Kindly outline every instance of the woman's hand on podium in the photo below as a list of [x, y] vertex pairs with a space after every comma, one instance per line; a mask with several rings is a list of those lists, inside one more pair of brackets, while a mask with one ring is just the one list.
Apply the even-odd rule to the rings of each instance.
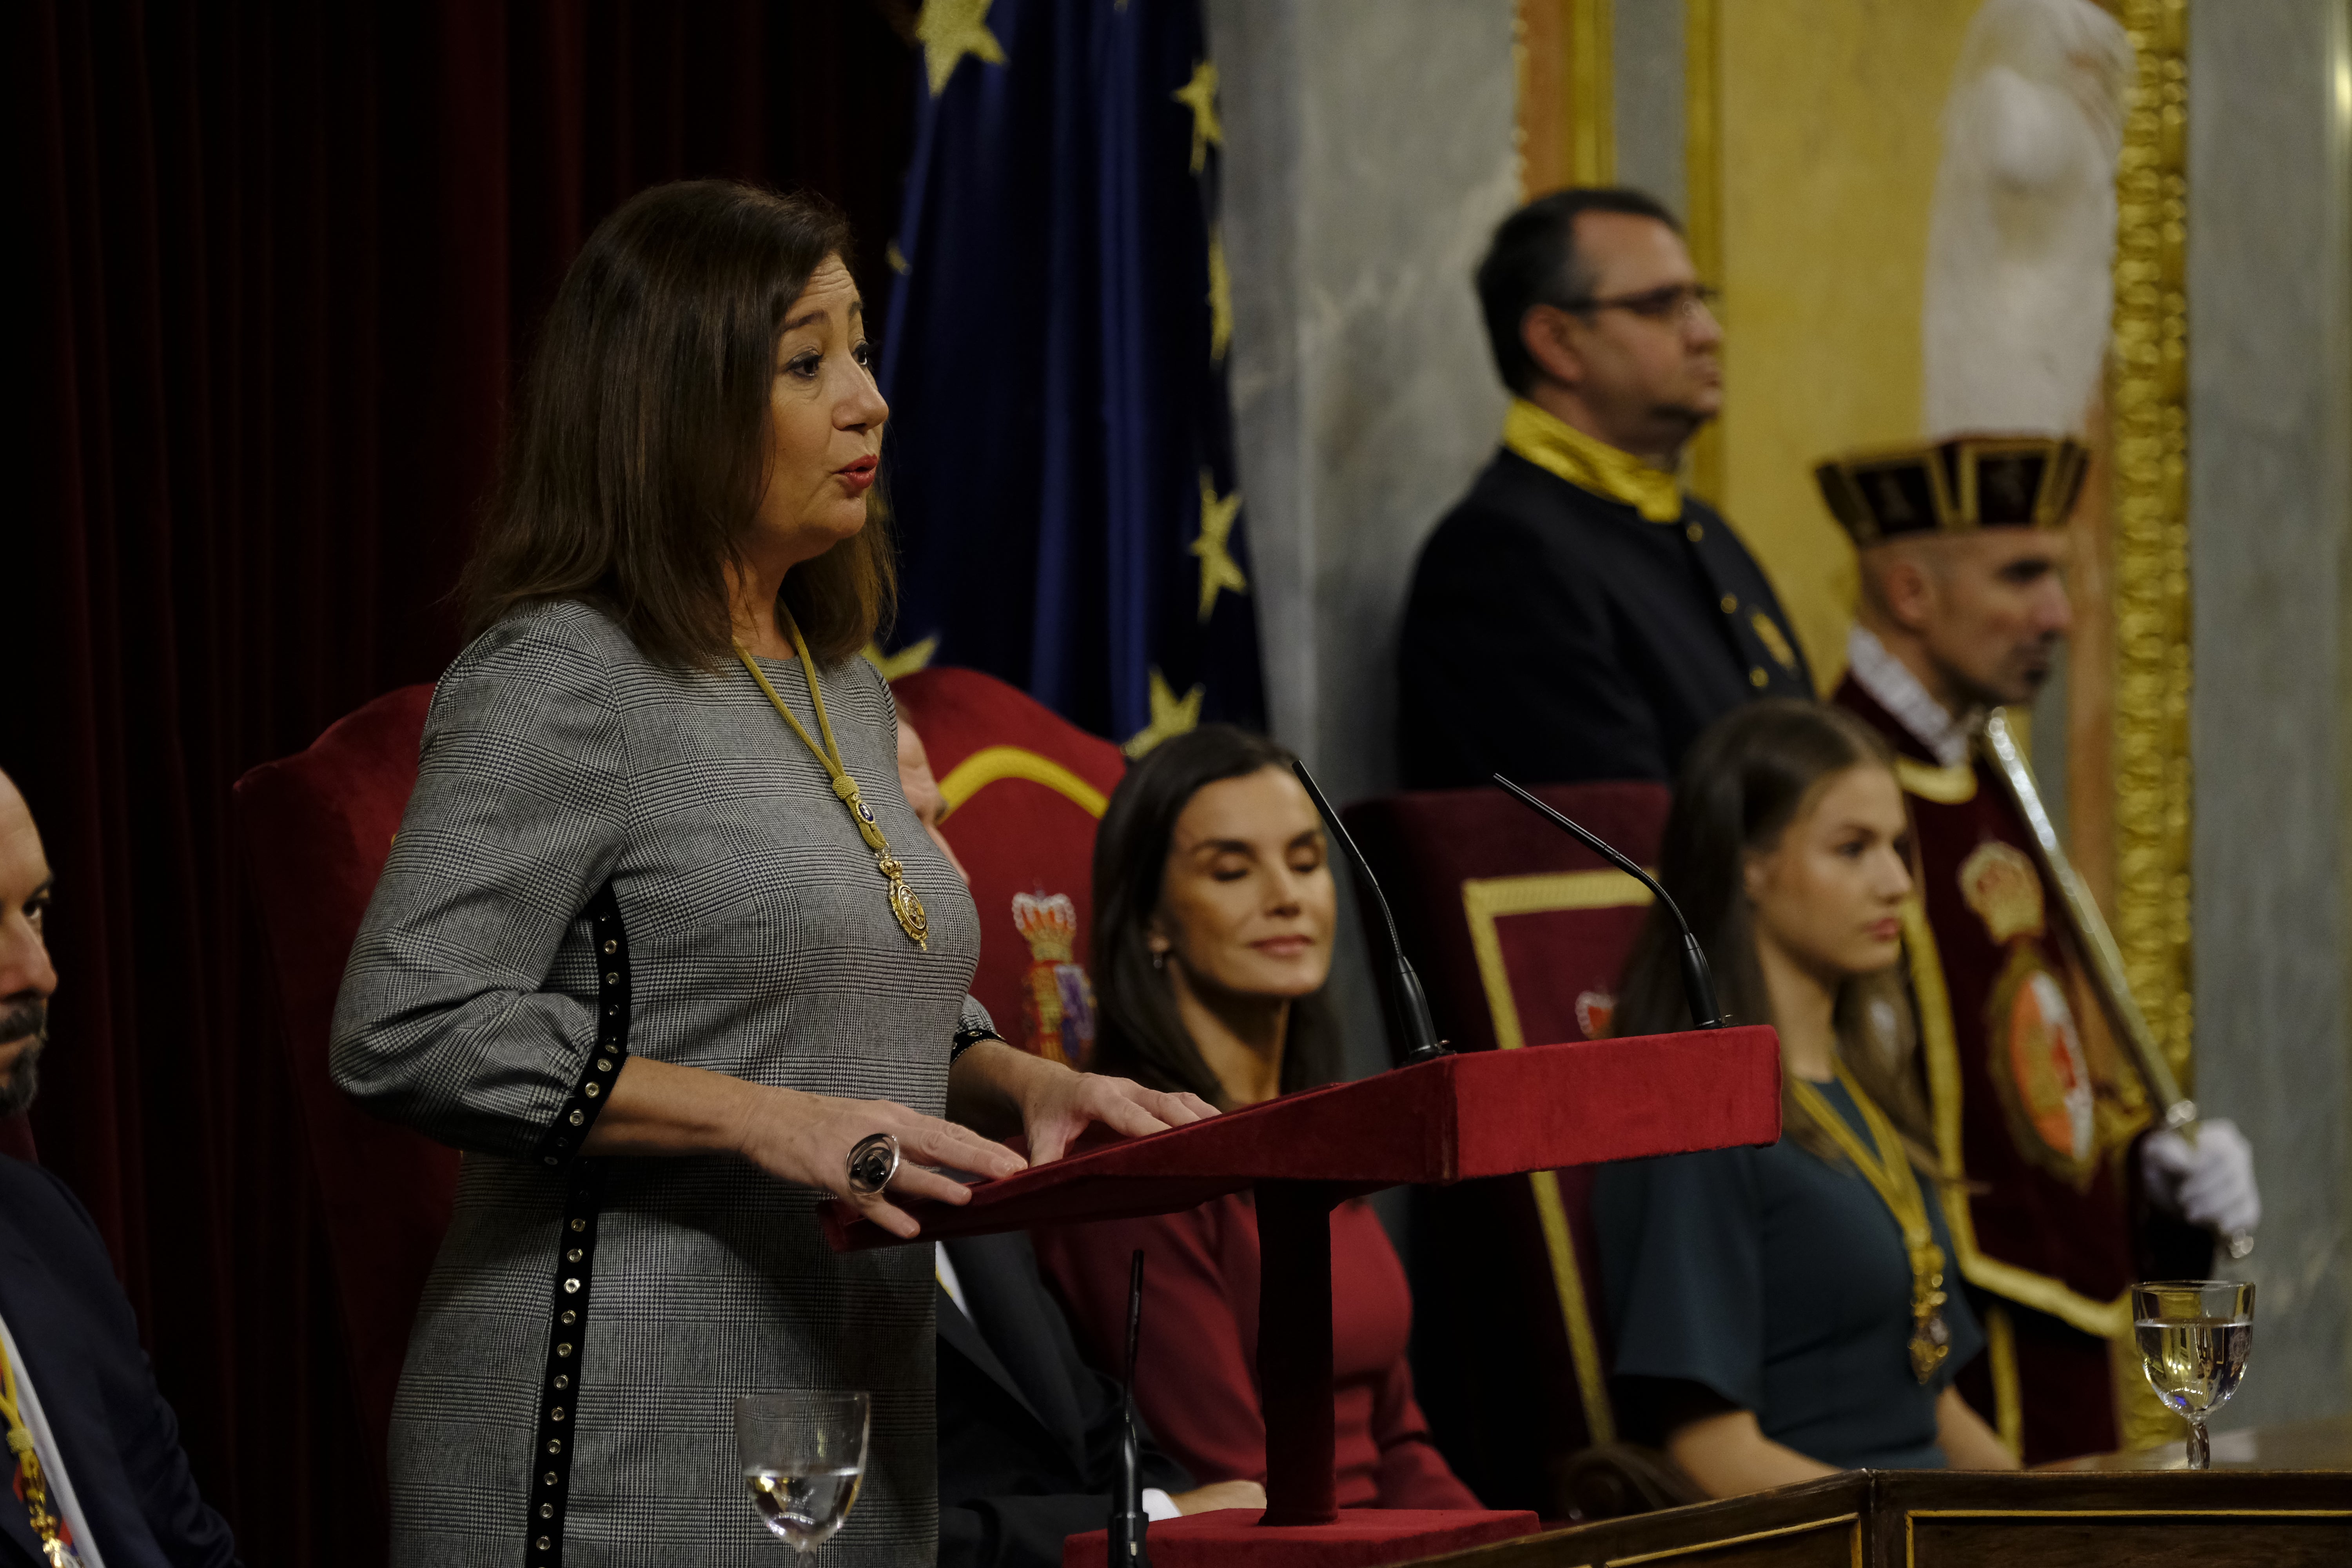
[[971, 1047], [957, 1058], [950, 1076], [949, 1110], [955, 1121], [1008, 1136], [1016, 1131], [1025, 1135], [1031, 1165], [1041, 1165], [1061, 1158], [1089, 1126], [1097, 1123], [1124, 1137], [1139, 1137], [1217, 1115], [1215, 1109], [1194, 1094], [1152, 1090], [1128, 1079], [1080, 1072], [991, 1039]]
[[[596, 1156], [735, 1152], [781, 1181], [830, 1192], [897, 1237], [912, 1239], [919, 1226], [890, 1199], [914, 1197], [961, 1205], [970, 1198], [965, 1184], [926, 1166], [939, 1166], [1001, 1179], [1026, 1168], [1019, 1154], [977, 1132], [891, 1101], [824, 1096], [751, 1082], [714, 1071], [634, 1056], [624, 1063], [582, 1152]], [[900, 1162], [884, 1194], [863, 1194], [849, 1186], [849, 1156], [859, 1142], [880, 1132], [898, 1140]]]

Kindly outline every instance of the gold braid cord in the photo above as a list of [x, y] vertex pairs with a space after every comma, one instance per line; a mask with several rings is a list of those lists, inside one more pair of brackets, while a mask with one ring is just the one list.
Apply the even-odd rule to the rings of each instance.
[[2189, 690], [2185, 283], [2187, 74], [2185, 54], [2188, 0], [2124, 0], [2120, 10], [2136, 51], [2137, 74], [2118, 170], [2119, 225], [2116, 257], [2112, 414], [2114, 437], [2116, 677], [2115, 697], [2116, 845], [2115, 932], [2130, 985], [2185, 1091], [2194, 1093], [2190, 1058], [2193, 1016], [2189, 981], [2191, 775], [2189, 740]]

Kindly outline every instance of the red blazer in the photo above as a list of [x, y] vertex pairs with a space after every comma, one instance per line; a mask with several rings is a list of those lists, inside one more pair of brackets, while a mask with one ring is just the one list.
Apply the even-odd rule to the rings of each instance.
[[[1146, 1254], [1144, 1335], [1138, 1373], [1137, 1401], [1165, 1449], [1202, 1481], [1266, 1479], [1265, 1426], [1255, 1375], [1261, 1244], [1251, 1195], [1244, 1192], [1167, 1215], [1042, 1229], [1033, 1236], [1045, 1275], [1063, 1300], [1081, 1342], [1098, 1366], [1117, 1366], [1122, 1358], [1130, 1256], [1139, 1246]], [[1404, 1271], [1372, 1207], [1356, 1200], [1338, 1206], [1331, 1216], [1337, 1500], [1340, 1507], [1475, 1510], [1481, 1506], [1431, 1445], [1406, 1359], [1412, 1309]]]

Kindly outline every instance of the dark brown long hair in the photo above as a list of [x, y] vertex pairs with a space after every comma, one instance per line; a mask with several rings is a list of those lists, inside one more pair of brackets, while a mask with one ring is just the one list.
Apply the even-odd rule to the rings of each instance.
[[[1227, 724], [1209, 724], [1160, 743], [1129, 768], [1113, 793], [1097, 836], [1093, 865], [1092, 954], [1101, 1024], [1092, 1068], [1168, 1091], [1190, 1090], [1222, 1108], [1226, 1097], [1181, 1021], [1169, 975], [1152, 964], [1147, 932], [1160, 904], [1173, 827], [1186, 805], [1205, 785], [1273, 768], [1288, 771], [1296, 758], [1275, 742]], [[1341, 1046], [1327, 984], [1290, 1004], [1279, 1082], [1283, 1094], [1337, 1079]]]
[[[1790, 699], [1749, 703], [1716, 722], [1695, 742], [1680, 770], [1660, 856], [1657, 877], [1691, 924], [1713, 970], [1719, 1005], [1736, 1024], [1771, 1024], [1774, 1018], [1757, 949], [1744, 873], [1748, 857], [1769, 852], [1828, 779], [1859, 765], [1893, 769], [1894, 758], [1881, 736], [1842, 710]], [[1846, 980], [1836, 997], [1835, 1024], [1840, 1058], [1912, 1145], [1914, 1161], [1924, 1161], [1931, 1134], [1915, 1064], [1916, 1037], [1910, 1003], [1896, 970]], [[1654, 907], [1639, 932], [1623, 977], [1611, 1032], [1622, 1037], [1689, 1029], [1693, 1025], [1680, 978], [1680, 936], [1663, 907]], [[1790, 1138], [1835, 1164], [1841, 1158], [1827, 1136], [1784, 1089], [1784, 1125]]]
[[[542, 327], [522, 387], [499, 482], [461, 587], [470, 636], [522, 603], [583, 598], [611, 613], [649, 658], [706, 667], [727, 658], [732, 628], [724, 567], [738, 556], [767, 483], [775, 348], [789, 309], [826, 258], [848, 255], [847, 223], [822, 198], [710, 179], [670, 184], [643, 191], [600, 224], [567, 272]], [[873, 505], [864, 530], [787, 574], [781, 595], [817, 658], [829, 664], [856, 652], [887, 622], [895, 605], [895, 562], [882, 506]]]

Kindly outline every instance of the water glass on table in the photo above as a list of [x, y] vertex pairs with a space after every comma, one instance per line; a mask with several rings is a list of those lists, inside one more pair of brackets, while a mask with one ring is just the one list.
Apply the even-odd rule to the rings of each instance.
[[2131, 1287], [2135, 1338], [2145, 1373], [2162, 1403], [2190, 1422], [2186, 1464], [2192, 1471], [2210, 1468], [2210, 1445], [2204, 1419], [2231, 1397], [2242, 1378], [2251, 1344], [2254, 1287], [2250, 1283], [2208, 1280], [2147, 1282]]
[[866, 1468], [870, 1398], [863, 1392], [796, 1391], [738, 1398], [734, 1410], [739, 1461], [764, 1524], [803, 1556], [838, 1530], [855, 1503]]

